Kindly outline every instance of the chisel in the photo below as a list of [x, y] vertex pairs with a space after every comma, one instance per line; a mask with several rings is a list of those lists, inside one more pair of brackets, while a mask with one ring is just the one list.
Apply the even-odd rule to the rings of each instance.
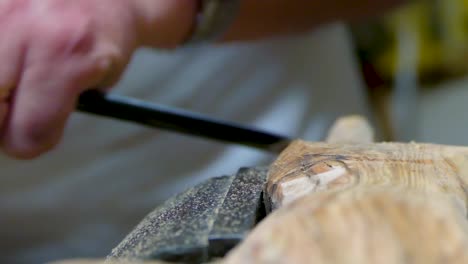
[[173, 108], [111, 93], [105, 93], [95, 90], [90, 90], [83, 93], [79, 98], [77, 106], [77, 110], [81, 112], [127, 121], [151, 127], [224, 142], [247, 146], [274, 153], [279, 153], [287, 147], [292, 140], [288, 137], [233, 123], [228, 122], [185, 110]]

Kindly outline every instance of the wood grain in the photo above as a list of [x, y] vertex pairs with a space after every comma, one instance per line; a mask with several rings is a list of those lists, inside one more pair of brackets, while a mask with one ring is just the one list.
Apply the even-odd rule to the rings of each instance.
[[357, 115], [349, 116], [342, 117], [335, 121], [333, 125], [330, 129], [327, 136], [326, 141], [328, 143], [346, 143], [350, 144], [359, 143], [370, 143], [374, 142], [375, 133], [372, 127], [367, 119], [361, 116]]
[[246, 241], [228, 255], [224, 263], [270, 263], [361, 264], [404, 264], [427, 264], [468, 263], [468, 226], [464, 216], [448, 196], [438, 194], [401, 192], [399, 189], [375, 188], [365, 190], [361, 189], [349, 189], [342, 192], [324, 192], [306, 196], [274, 212], [251, 233]]
[[397, 187], [409, 191], [419, 191], [427, 193], [442, 193], [456, 197], [460, 202], [463, 208], [466, 208], [468, 188], [468, 148], [442, 145], [407, 143], [336, 144], [318, 143], [312, 143], [301, 141], [296, 141], [291, 144], [279, 157], [270, 168], [266, 190], [267, 195], [273, 209], [289, 203], [306, 194], [331, 190], [341, 190], [361, 186], [382, 186]]
[[[272, 212], [254, 230], [243, 243], [227, 256], [224, 263], [270, 263], [369, 264], [374, 263], [391, 264], [419, 264], [468, 263], [468, 222], [466, 218], [468, 197], [468, 148], [464, 147], [431, 144], [401, 143], [370, 143], [369, 130], [364, 123], [355, 119], [340, 119], [330, 132], [327, 143], [312, 143], [298, 140], [292, 143], [270, 167], [265, 193]], [[348, 133], [353, 126], [358, 131]]]

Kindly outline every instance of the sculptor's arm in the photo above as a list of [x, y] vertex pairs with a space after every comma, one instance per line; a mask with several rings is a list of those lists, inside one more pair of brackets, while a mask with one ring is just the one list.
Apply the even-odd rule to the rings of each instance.
[[[240, 10], [237, 14], [235, 21], [227, 33], [224, 41], [249, 41], [278, 35], [299, 33], [310, 30], [318, 25], [338, 20], [353, 21], [377, 15], [405, 1], [405, 0], [323, 0], [316, 1], [295, 0], [241, 0]], [[147, 23], [149, 30], [147, 36], [151, 36], [158, 37], [157, 30], [158, 16], [154, 14], [160, 4], [152, 0], [137, 0], [144, 6], [146, 11]], [[185, 18], [190, 17], [194, 14], [193, 5], [194, 0], [187, 0], [185, 1], [173, 1], [178, 3], [169, 3], [172, 5], [182, 5], [177, 9], [183, 13]], [[181, 20], [177, 24], [183, 28], [186, 34], [191, 28], [193, 20], [189, 19], [187, 24], [187, 20]], [[185, 3], [190, 1], [190, 5]]]
[[[127, 65], [134, 51], [141, 46], [151, 46], [157, 48], [176, 48], [191, 32], [198, 4], [196, 0], [3, 0], [0, 3], [0, 30], [2, 37], [0, 44], [0, 132], [1, 146], [5, 153], [18, 158], [33, 158], [51, 149], [59, 142], [67, 119], [75, 107], [76, 99], [83, 91], [92, 87], [109, 87], [117, 81]], [[308, 30], [320, 24], [335, 20], [353, 19], [375, 13], [395, 4], [396, 0], [360, 0], [350, 1], [340, 0], [242, 0], [241, 9], [223, 41], [240, 40], [251, 40], [281, 34], [296, 33]]]
[[317, 1], [305, 0], [243, 0], [241, 11], [237, 19], [228, 35], [228, 39], [244, 40], [261, 38], [279, 34], [300, 33], [311, 29], [321, 24], [332, 22], [337, 20], [354, 21], [376, 15], [403, 2], [405, 0], [321, 0]]

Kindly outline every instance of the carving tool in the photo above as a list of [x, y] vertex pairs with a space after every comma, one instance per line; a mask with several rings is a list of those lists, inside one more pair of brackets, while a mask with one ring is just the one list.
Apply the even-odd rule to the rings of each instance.
[[201, 114], [151, 103], [137, 99], [111, 94], [102, 93], [95, 89], [82, 93], [78, 101], [77, 110], [81, 112], [137, 123], [142, 125], [205, 138], [227, 143], [232, 143], [251, 147], [278, 154], [288, 146], [291, 141], [288, 137], [237, 124], [231, 123], [225, 121], [212, 118]]

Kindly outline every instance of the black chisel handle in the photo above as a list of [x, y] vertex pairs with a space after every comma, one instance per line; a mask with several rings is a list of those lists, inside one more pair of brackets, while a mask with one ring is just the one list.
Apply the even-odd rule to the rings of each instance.
[[96, 90], [91, 90], [83, 93], [78, 100], [77, 109], [78, 111], [117, 119], [136, 123], [151, 127], [173, 131], [190, 135], [196, 136], [253, 147], [271, 152], [278, 153], [282, 151], [292, 141], [286, 137], [215, 119], [191, 112], [155, 104], [132, 98], [110, 94], [103, 93]]

